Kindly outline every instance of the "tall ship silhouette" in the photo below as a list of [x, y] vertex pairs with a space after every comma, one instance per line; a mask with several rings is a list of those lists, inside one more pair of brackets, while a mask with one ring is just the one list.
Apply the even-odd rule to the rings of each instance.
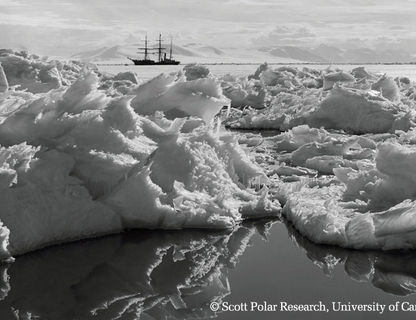
[[[132, 61], [135, 65], [179, 65], [181, 61], [174, 60], [172, 57], [172, 49], [173, 45], [172, 42], [172, 38], [170, 43], [169, 58], [167, 56], [166, 48], [162, 47], [162, 37], [160, 33], [158, 41], [158, 47], [154, 48], [153, 47], [149, 48], [148, 43], [147, 35], [146, 33], [145, 41], [145, 45], [143, 48], [139, 48], [139, 53], [143, 53], [144, 55], [143, 59], [135, 59], [128, 57], [128, 59]], [[156, 61], [149, 58], [150, 54], [157, 54], [158, 58]]]

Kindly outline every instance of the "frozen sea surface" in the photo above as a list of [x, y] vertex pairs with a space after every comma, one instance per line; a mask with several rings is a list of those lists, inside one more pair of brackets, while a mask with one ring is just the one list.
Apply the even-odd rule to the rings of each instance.
[[[360, 66], [364, 66], [367, 71], [385, 73], [393, 77], [399, 76], [402, 77], [407, 77], [416, 81], [416, 65], [348, 65], [306, 65], [300, 64], [292, 66], [297, 67], [305, 67], [317, 69], [324, 69], [330, 66], [334, 68], [338, 67], [339, 68], [348, 71]], [[146, 66], [124, 65], [98, 65], [99, 69], [112, 74], [116, 74], [120, 72], [131, 71], [136, 72], [139, 78], [143, 80], [148, 80], [153, 78], [161, 73], [167, 73], [176, 72], [182, 69], [185, 65], [167, 66]], [[215, 75], [221, 76], [226, 74], [230, 74], [238, 76], [246, 76], [250, 74], [253, 74], [258, 67], [258, 64], [248, 65], [239, 65], [215, 64], [213, 65], [207, 65], [210, 71]], [[279, 65], [274, 66], [279, 68]]]
[[[17, 257], [15, 263], [2, 265], [0, 269], [0, 319], [146, 319], [206, 319], [210, 318], [227, 319], [279, 318], [296, 319], [311, 318], [315, 319], [328, 318], [363, 318], [368, 319], [379, 318], [378, 313], [362, 313], [358, 314], [346, 313], [337, 314], [331, 313], [326, 314], [282, 313], [278, 315], [267, 313], [223, 313], [210, 310], [210, 303], [224, 301], [237, 304], [266, 301], [273, 304], [278, 304], [282, 301], [295, 304], [314, 303], [321, 301], [328, 305], [335, 300], [344, 303], [374, 303], [390, 304], [399, 301], [408, 301], [412, 303], [412, 295], [416, 290], [416, 274], [415, 270], [416, 256], [414, 251], [356, 251], [314, 244], [302, 237], [289, 225], [284, 222], [274, 221], [246, 221], [242, 224], [239, 218], [237, 224], [226, 224], [233, 227], [232, 231], [213, 231], [185, 230], [173, 232], [161, 231], [154, 232], [141, 230], [126, 232], [119, 235], [92, 240], [87, 240], [41, 250]], [[204, 166], [189, 167], [185, 172], [200, 172], [193, 169], [205, 170], [195, 178], [210, 176], [205, 172], [219, 172], [221, 177], [228, 176], [223, 174], [229, 172], [216, 164], [221, 164], [228, 170], [235, 168], [234, 162], [223, 162], [222, 159], [241, 159], [237, 142], [232, 149], [225, 142], [235, 141], [225, 133], [221, 141], [209, 135], [197, 134], [183, 136], [190, 140], [180, 140], [188, 143], [184, 148], [171, 142], [167, 137], [178, 135], [181, 123], [177, 121], [169, 122], [165, 119], [153, 118], [164, 128], [159, 130], [150, 122], [149, 118], [139, 118], [128, 104], [128, 99], [114, 99], [115, 105], [107, 106], [105, 102], [108, 97], [103, 93], [116, 94], [122, 97], [131, 92], [128, 86], [115, 87], [121, 83], [114, 81], [109, 77], [104, 77], [99, 90], [97, 76], [90, 74], [76, 82], [66, 92], [67, 96], [61, 97], [63, 90], [53, 91], [53, 96], [47, 96], [47, 100], [34, 100], [38, 103], [30, 104], [30, 113], [23, 107], [20, 113], [4, 126], [4, 137], [11, 140], [6, 141], [6, 145], [12, 145], [11, 149], [4, 151], [11, 165], [25, 164], [34, 158], [36, 150], [19, 143], [23, 141], [31, 142], [39, 136], [39, 141], [47, 146], [36, 160], [40, 165], [31, 167], [35, 173], [29, 172], [16, 187], [10, 188], [10, 181], [14, 181], [14, 174], [25, 172], [19, 167], [10, 169], [8, 162], [3, 171], [3, 186], [20, 201], [9, 201], [8, 209], [3, 211], [5, 218], [9, 218], [7, 225], [12, 226], [12, 242], [16, 253], [21, 253], [63, 240], [75, 239], [71, 237], [62, 238], [63, 232], [68, 230], [68, 222], [77, 221], [73, 215], [83, 215], [86, 206], [82, 204], [66, 215], [67, 206], [66, 197], [75, 197], [68, 200], [78, 204], [79, 195], [85, 195], [84, 199], [88, 204], [106, 194], [108, 188], [96, 188], [102, 185], [101, 178], [107, 173], [111, 173], [109, 182], [122, 183], [107, 201], [125, 217], [130, 217], [133, 211], [140, 217], [155, 218], [152, 205], [138, 209], [137, 203], [147, 203], [146, 199], [138, 198], [137, 195], [149, 194], [159, 201], [158, 189], [149, 184], [151, 171], [153, 179], [159, 180], [160, 185], [172, 193], [170, 182], [163, 179], [172, 171], [182, 171], [178, 169], [182, 163], [210, 163], [214, 169]], [[292, 127], [283, 137], [277, 137], [274, 141], [282, 151], [291, 150], [295, 166], [306, 164], [320, 172], [332, 171], [333, 158], [327, 158], [327, 154], [308, 162], [303, 149], [297, 152], [290, 149], [298, 144], [304, 144], [303, 137], [314, 137], [318, 141], [315, 145], [319, 148], [324, 142], [327, 149], [322, 150], [333, 152], [337, 151], [340, 156], [336, 160], [349, 165], [351, 159], [355, 160], [363, 158], [373, 160], [377, 139], [392, 138], [391, 134], [375, 136], [374, 140], [364, 137], [354, 137], [354, 143], [338, 132], [330, 132], [323, 129], [312, 129], [306, 126]], [[188, 112], [195, 111], [190, 106], [198, 106], [196, 115], [212, 121], [213, 115], [205, 113], [211, 109], [217, 112], [224, 106], [219, 87], [213, 79], [190, 81], [176, 83], [173, 90], [162, 96], [149, 96], [156, 99], [146, 100], [146, 90], [134, 91], [137, 99], [132, 104], [145, 115], [149, 114], [148, 106], [170, 107], [173, 101], [180, 101], [184, 108], [178, 111]], [[391, 129], [404, 128], [410, 123], [403, 112], [394, 108], [395, 104], [383, 100], [385, 104], [368, 102], [363, 95], [354, 94], [345, 89], [335, 88], [332, 100], [341, 101], [336, 110], [344, 110], [343, 106], [353, 110], [357, 104], [349, 101], [359, 101], [370, 121], [365, 121], [364, 125], [376, 123], [372, 110], [377, 111], [382, 116], [376, 119], [384, 121], [387, 114], [387, 121], [382, 123], [388, 126], [380, 132], [385, 133]], [[8, 70], [10, 85], [20, 84], [44, 97], [43, 93], [61, 87], [61, 81], [74, 81], [81, 68], [76, 65], [72, 65], [63, 70], [67, 78], [59, 79], [59, 73], [41, 64], [39, 75], [48, 81], [40, 83], [27, 76], [21, 79], [22, 72], [11, 63]], [[119, 158], [109, 156], [121, 152], [117, 147], [127, 145], [125, 150], [132, 152], [128, 145], [133, 133], [143, 136], [137, 129], [142, 128], [147, 135], [161, 145], [154, 154], [154, 144], [147, 140], [137, 140], [141, 147], [133, 154], [143, 166], [148, 165], [149, 156], [153, 163], [139, 172], [134, 166], [131, 175], [125, 175], [123, 166], [119, 171], [97, 171], [96, 176], [98, 180], [90, 179], [91, 169], [113, 169], [120, 163]], [[301, 200], [314, 196], [313, 200], [333, 199], [332, 195], [339, 196], [339, 184], [330, 185], [334, 193], [327, 192], [326, 183], [334, 182], [318, 174], [317, 179], [322, 179], [322, 191], [315, 192], [314, 184], [308, 185], [296, 195], [296, 189], [290, 189], [280, 196], [295, 196], [291, 198], [285, 214], [293, 213], [292, 218], [296, 216], [296, 204], [301, 204], [303, 209], [315, 208], [308, 203], [304, 204]], [[415, 154], [413, 147], [389, 148], [395, 152], [391, 153], [382, 145], [377, 164], [389, 164], [381, 167], [394, 168], [403, 164], [408, 168], [414, 168]], [[38, 226], [27, 221], [27, 216], [22, 216], [22, 220], [13, 219], [23, 212], [19, 206], [23, 197], [42, 218], [49, 209], [57, 217], [57, 212], [69, 220], [59, 219], [51, 226], [48, 219], [37, 219], [46, 224], [40, 224], [41, 228], [21, 228], [27, 226]], [[384, 174], [380, 171], [381, 178], [392, 177], [386, 185], [395, 192], [383, 188], [379, 193], [369, 194], [367, 201], [375, 199], [380, 195], [399, 196], [391, 201], [403, 201], [401, 190], [397, 188], [404, 179], [406, 186], [414, 186], [414, 180], [406, 181], [406, 177], [393, 170]], [[415, 230], [413, 211], [408, 214], [403, 214], [404, 218], [390, 228], [381, 228], [386, 226], [383, 219], [376, 219], [380, 231], [393, 231], [394, 235], [398, 235], [400, 242], [395, 242], [395, 248], [407, 247], [408, 243], [400, 240], [407, 230]], [[144, 81], [162, 72], [169, 73], [183, 66], [165, 67], [101, 66], [109, 72], [115, 73], [133, 68]], [[69, 144], [74, 146], [66, 152], [72, 152], [87, 143], [84, 149], [102, 150], [108, 151], [108, 158], [102, 157], [102, 153], [92, 152], [74, 154], [92, 165], [71, 170], [74, 164], [58, 152]], [[184, 212], [193, 206], [187, 206], [189, 199], [189, 193], [185, 193], [183, 183], [175, 185], [173, 189], [181, 196], [171, 193], [173, 206], [169, 206], [173, 217], [177, 217], [178, 208]], [[260, 138], [251, 134], [241, 138], [255, 148], [257, 155], [250, 153], [267, 168], [270, 164], [268, 160], [271, 155], [266, 151], [267, 143], [259, 145]], [[62, 98], [63, 103], [58, 104], [58, 111], [65, 111], [69, 108], [75, 114], [79, 114], [77, 108], [90, 108], [81, 112], [86, 118], [80, 117], [82, 124], [77, 130], [66, 130], [59, 132], [62, 127], [61, 114], [69, 126], [73, 124], [72, 117], [66, 117], [66, 112], [54, 113], [57, 109], [55, 102]], [[234, 194], [242, 194], [241, 190], [234, 187], [232, 178], [209, 184], [214, 195], [226, 193], [228, 199], [235, 200]], [[219, 75], [227, 73], [246, 75], [253, 72], [257, 66], [220, 65], [210, 66], [212, 73]], [[378, 66], [366, 66], [370, 70], [414, 78], [413, 66]], [[379, 131], [377, 127], [363, 128], [361, 121], [344, 121], [335, 123], [335, 128], [331, 127], [332, 122], [328, 123], [329, 129], [341, 129], [346, 125], [356, 133]], [[192, 162], [179, 158], [177, 166], [168, 166], [169, 162], [163, 161], [173, 154], [184, 154], [182, 150], [197, 150], [191, 154], [199, 156]], [[329, 230], [325, 219], [321, 219], [323, 228], [319, 225], [312, 226], [319, 232], [312, 233], [307, 224], [298, 223], [297, 227], [307, 235], [327, 235]], [[0, 89], [17, 98], [37, 99], [36, 94], [9, 90], [7, 80], [3, 74]], [[101, 226], [104, 207], [94, 207], [92, 213], [101, 215], [99, 219], [94, 219], [91, 223], [100, 222], [99, 226], [108, 231], [114, 226], [117, 231], [121, 231], [116, 223], [120, 220], [108, 220], [108, 225]], [[261, 208], [269, 203], [264, 201], [267, 194], [263, 193], [265, 197], [247, 194], [247, 199], [254, 199], [258, 205], [244, 207], [254, 209]], [[16, 99], [5, 105], [6, 114], [15, 114], [15, 108], [19, 107], [23, 99]], [[74, 184], [73, 175], [75, 171], [90, 189], [82, 193], [77, 191], [85, 187]], [[211, 208], [209, 200], [201, 204], [196, 202], [203, 193], [199, 192], [189, 200], [194, 200], [196, 209]], [[64, 168], [63, 179], [51, 179], [56, 176], [55, 171], [49, 169], [52, 163], [58, 163], [60, 168]], [[382, 317], [395, 319], [410, 318], [411, 313], [386, 313]], [[415, 131], [395, 136], [394, 139], [403, 141], [414, 140]], [[224, 206], [224, 212], [229, 214], [234, 207], [236, 214], [239, 203], [221, 202]], [[276, 168], [283, 176], [297, 169], [281, 164]], [[48, 190], [45, 195], [55, 195], [48, 201], [38, 200], [37, 190]], [[21, 58], [15, 57], [31, 75], [31, 63]], [[156, 81], [164, 89], [169, 83], [169, 77], [160, 77]], [[275, 79], [274, 73], [266, 70], [264, 79], [272, 84]], [[89, 226], [83, 221], [69, 231], [79, 233], [80, 229]], [[261, 171], [253, 167], [244, 166], [237, 172], [246, 173], [250, 167], [253, 174]], [[396, 209], [381, 217], [395, 218], [401, 211]], [[364, 172], [370, 171], [372, 167], [364, 161], [359, 163]], [[391, 99], [395, 99], [394, 90], [381, 90]], [[101, 233], [95, 228], [82, 234], [92, 236]], [[51, 145], [51, 139], [43, 139], [43, 135], [57, 137], [56, 145]], [[287, 153], [278, 153], [278, 161], [288, 160]], [[415, 110], [413, 102], [406, 100], [410, 104], [402, 110], [409, 111]], [[338, 175], [348, 183], [346, 172], [337, 170]], [[295, 107], [300, 90], [292, 94], [295, 103], [288, 107]], [[132, 157], [126, 157], [122, 163], [132, 166], [136, 163], [129, 161]], [[39, 179], [39, 172], [47, 171], [47, 179]], [[143, 227], [143, 224], [126, 225], [126, 229]], [[399, 116], [395, 118], [381, 107], [388, 106], [390, 111]], [[187, 227], [206, 226], [204, 219], [201, 224], [191, 223]], [[96, 158], [89, 160], [92, 156], [104, 161], [104, 166], [98, 166]], [[136, 185], [140, 186], [139, 193], [128, 192]], [[161, 109], [173, 117], [183, 113], [168, 113], [172, 110]], [[193, 120], [188, 123], [188, 130], [198, 123]], [[204, 149], [198, 148], [209, 144], [200, 142], [210, 141], [210, 148]], [[35, 129], [27, 131], [28, 123], [33, 124]], [[51, 237], [42, 230], [55, 231]], [[312, 120], [318, 121], [322, 115], [318, 113]], [[298, 170], [299, 174], [313, 172], [309, 170]], [[242, 174], [238, 181], [245, 182], [246, 176]], [[210, 222], [218, 216], [213, 214], [206, 222]], [[97, 114], [101, 116], [91, 119], [86, 116]], [[348, 116], [342, 117], [337, 116], [336, 119], [349, 120]], [[5, 228], [2, 233], [4, 240], [8, 234]], [[325, 206], [316, 206], [318, 214]], [[102, 139], [103, 135], [96, 132], [106, 134], [110, 139]], [[62, 134], [69, 133], [73, 134], [62, 139]], [[387, 80], [390, 85], [382, 88], [391, 89], [391, 80]], [[9, 154], [17, 154], [17, 162]], [[243, 165], [251, 162], [243, 157]], [[126, 200], [131, 207], [124, 206], [125, 202], [118, 199]], [[327, 111], [325, 103], [319, 110]], [[201, 92], [209, 94], [197, 95], [203, 89], [210, 89]], [[397, 157], [390, 162], [390, 154]], [[412, 161], [394, 161], [398, 158], [408, 160]], [[140, 190], [149, 190], [154, 192], [144, 193]], [[228, 220], [215, 220], [225, 224]], [[14, 233], [18, 229], [24, 236]], [[276, 191], [271, 185], [270, 194]], [[387, 200], [386, 204], [390, 209], [391, 203]], [[260, 210], [252, 210], [256, 213], [264, 213]], [[382, 247], [383, 243], [376, 243], [377, 247]], [[20, 131], [22, 136], [12, 134]], [[331, 238], [325, 243], [334, 243]], [[409, 188], [413, 198], [413, 188]], [[94, 198], [88, 196], [90, 190]], [[155, 211], [164, 215], [165, 211]], [[359, 233], [368, 236], [369, 232]], [[95, 103], [85, 104], [87, 100]], [[337, 148], [344, 145], [349, 148]], [[195, 181], [187, 179], [180, 179], [184, 181]], [[204, 199], [210, 199], [208, 193]], [[364, 244], [373, 243], [365, 240]], [[301, 100], [300, 107], [305, 105]], [[37, 188], [38, 183], [43, 189]], [[230, 152], [235, 157], [229, 157]], [[255, 184], [260, 186], [260, 180]], [[300, 192], [305, 192], [306, 198]], [[59, 202], [60, 207], [54, 207]], [[230, 208], [230, 203], [236, 205]], [[292, 76], [285, 74], [288, 79]], [[228, 189], [220, 188], [225, 185]], [[36, 214], [29, 217], [36, 218]], [[105, 166], [108, 161], [111, 165]], [[325, 200], [324, 204], [331, 203]], [[416, 242], [412, 242], [414, 248]], [[207, 185], [205, 180], [203, 186]]]

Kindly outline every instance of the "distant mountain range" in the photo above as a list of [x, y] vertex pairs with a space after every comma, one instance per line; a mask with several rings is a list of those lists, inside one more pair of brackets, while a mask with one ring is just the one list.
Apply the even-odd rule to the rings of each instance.
[[[342, 49], [332, 46], [322, 44], [317, 47], [310, 48], [291, 46], [273, 46], [258, 48], [218, 48], [201, 44], [193, 43], [189, 43], [184, 45], [173, 45], [174, 58], [179, 60], [183, 63], [199, 62], [210, 63], [260, 63], [266, 61], [271, 63], [275, 62], [288, 63], [304, 62], [317, 63], [357, 63], [380, 62], [388, 63], [395, 62], [410, 62], [416, 60], [416, 56], [393, 48], [383, 51], [366, 48], [360, 48]], [[88, 51], [84, 51], [71, 56], [72, 59], [102, 63], [128, 63], [127, 57], [138, 57], [137, 48], [142, 45], [138, 43], [128, 43], [109, 47], [103, 47]]]
[[[258, 49], [240, 49], [234, 48], [220, 49], [213, 46], [209, 46], [201, 44], [190, 43], [181, 46], [177, 45], [173, 45], [173, 55], [175, 59], [179, 60], [183, 63], [201, 62], [206, 63], [239, 63], [262, 62], [266, 61], [271, 62], [296, 62], [301, 60], [288, 57], [284, 57], [274, 56], [266, 52], [259, 51]], [[97, 49], [80, 52], [71, 56], [71, 59], [101, 63], [128, 63], [127, 57], [142, 57], [144, 53], [139, 53], [137, 48], [143, 46], [137, 43], [135, 44], [126, 44], [109, 47], [102, 47]]]
[[382, 63], [403, 62], [409, 62], [416, 61], [416, 56], [402, 51], [402, 50], [392, 48], [388, 50], [376, 50], [368, 48], [360, 48], [342, 49], [332, 46], [322, 44], [314, 48], [304, 48], [292, 46], [273, 47], [261, 48], [262, 51], [266, 51], [271, 55], [279, 57], [284, 57], [307, 62], [330, 63], [371, 63], [378, 62]]

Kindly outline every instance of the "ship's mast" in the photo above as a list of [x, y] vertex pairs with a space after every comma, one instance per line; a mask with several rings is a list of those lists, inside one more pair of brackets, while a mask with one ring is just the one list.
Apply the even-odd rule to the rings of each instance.
[[148, 42], [147, 37], [147, 32], [145, 38], [145, 43], [144, 56], [144, 60], [148, 60], [148, 50], [147, 46]]
[[161, 42], [162, 44], [161, 34], [159, 34], [158, 47], [158, 62], [161, 62], [162, 60], [162, 51]]
[[172, 38], [171, 36], [170, 47], [170, 55], [169, 59], [172, 60]]
[[143, 47], [137, 48], [139, 49], [138, 53], [142, 53], [143, 51], [144, 55], [144, 60], [149, 60], [149, 54], [148, 43], [147, 34], [146, 32], [145, 39], [145, 45], [144, 49]]

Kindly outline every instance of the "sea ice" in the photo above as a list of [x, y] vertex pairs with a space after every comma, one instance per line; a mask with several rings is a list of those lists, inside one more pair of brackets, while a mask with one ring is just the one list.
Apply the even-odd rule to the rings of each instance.
[[395, 81], [390, 77], [385, 76], [387, 75], [383, 75], [378, 81], [372, 84], [371, 89], [375, 90], [380, 92], [383, 97], [392, 101], [396, 101], [400, 99], [400, 90], [398, 86]]
[[2, 67], [1, 62], [0, 64], [0, 93], [5, 92], [8, 90], [8, 82], [6, 76]]
[[316, 157], [307, 159], [306, 163], [310, 162], [317, 163], [313, 168], [326, 174], [330, 174], [331, 168], [337, 179], [328, 184], [320, 187], [310, 182], [297, 183], [290, 186], [283, 186], [285, 206], [283, 210], [284, 214], [302, 234], [317, 243], [334, 244], [344, 247], [359, 249], [393, 249], [414, 248], [416, 244], [416, 226], [413, 222], [416, 213], [414, 179], [409, 168], [414, 166], [415, 147], [403, 146], [385, 142], [378, 144], [375, 159], [375, 166], [362, 164], [358, 161], [349, 160], [347, 165], [344, 159], [338, 155], [336, 165], [322, 170], [316, 161]]
[[220, 110], [225, 106], [229, 105], [229, 100], [223, 95], [220, 87], [213, 78], [203, 78], [187, 81], [182, 77], [175, 79], [173, 75], [167, 76], [162, 74], [144, 84], [131, 89], [130, 95], [136, 95], [131, 103], [136, 112], [143, 115], [150, 115], [157, 111], [163, 111], [168, 117], [173, 118], [186, 116], [190, 115], [199, 117], [209, 123]]
[[[416, 193], [414, 171], [416, 155], [416, 91], [413, 83], [372, 74], [359, 67], [350, 72], [288, 67], [272, 68], [264, 63], [249, 77], [215, 76], [205, 67], [197, 65], [186, 66], [185, 70], [167, 75], [163, 74], [145, 83], [140, 82], [132, 72], [115, 75], [102, 74], [92, 66], [74, 62], [51, 61], [31, 55], [2, 50], [0, 56], [0, 201], [0, 255], [1, 259], [56, 243], [117, 232], [130, 228], [170, 229], [193, 228], [233, 228], [244, 219], [278, 215], [283, 204], [283, 214], [298, 231], [314, 242], [358, 249], [399, 249], [416, 247]], [[277, 129], [271, 137], [248, 133], [224, 132], [221, 121], [228, 127], [250, 129]], [[227, 111], [217, 116], [225, 106]]]
[[400, 120], [407, 117], [406, 111], [387, 100], [369, 93], [358, 90], [345, 89], [340, 87], [334, 87], [327, 98], [323, 100], [315, 111], [310, 114], [306, 120], [308, 124], [317, 127], [323, 127], [331, 129], [341, 129], [356, 133], [381, 133], [399, 129], [407, 131], [410, 127], [410, 121], [406, 123]]
[[183, 69], [185, 76], [188, 81], [203, 78], [207, 78], [210, 74], [210, 72], [208, 68], [202, 65], [196, 64], [187, 64]]
[[[77, 64], [65, 64], [40, 60], [35, 57], [2, 52], [1, 59], [7, 81], [11, 79], [10, 86], [17, 86], [0, 93], [0, 180], [2, 209], [0, 215], [1, 258], [5, 258], [56, 243], [118, 232], [126, 228], [151, 228], [178, 229], [187, 227], [210, 228], [230, 228], [246, 218], [272, 216], [279, 214], [280, 205], [277, 200], [271, 200], [266, 187], [256, 192], [251, 186], [268, 184], [268, 180], [259, 166], [251, 162], [240, 146], [234, 134], [212, 129], [211, 123], [215, 115], [229, 100], [223, 96], [220, 85], [212, 77], [187, 81], [181, 74], [169, 76], [162, 75], [144, 84], [135, 84], [131, 74], [118, 75], [119, 80], [112, 80], [88, 67], [82, 68]], [[101, 86], [112, 81], [126, 81], [127, 96], [115, 90], [113, 86]], [[58, 77], [59, 73], [49, 70], [62, 70], [64, 76]]]
[[[278, 129], [284, 131], [297, 126], [305, 124], [314, 127], [322, 127], [328, 129], [339, 129], [354, 133], [374, 133], [393, 132], [397, 130], [407, 131], [414, 126], [415, 114], [415, 100], [414, 85], [402, 83], [399, 87], [398, 82], [387, 76], [376, 77], [377, 75], [369, 73], [363, 68], [356, 68], [349, 73], [339, 70], [335, 72], [328, 70], [323, 72], [307, 68], [301, 69], [284, 67], [273, 69], [264, 63], [256, 70], [255, 74], [245, 79], [228, 79], [224, 92], [231, 100], [231, 106], [239, 108], [247, 107], [241, 112], [234, 112], [225, 118], [225, 125], [232, 128], [249, 129]], [[246, 98], [249, 91], [261, 93], [264, 98], [260, 109], [255, 101], [249, 102]]]
[[324, 74], [323, 79], [323, 90], [325, 90], [332, 89], [335, 84], [337, 83], [350, 82], [354, 82], [355, 80], [354, 76], [348, 73], [341, 71], [337, 71], [339, 72], [334, 72], [326, 74]]

